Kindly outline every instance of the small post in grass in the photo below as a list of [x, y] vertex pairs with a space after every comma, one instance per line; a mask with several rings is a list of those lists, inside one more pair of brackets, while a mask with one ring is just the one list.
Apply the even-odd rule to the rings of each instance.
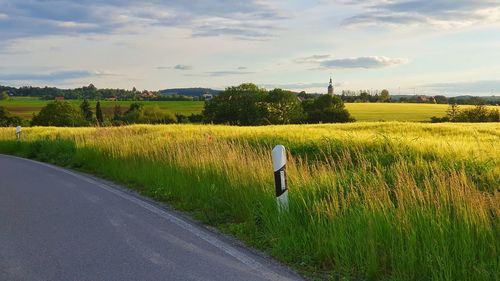
[[277, 203], [280, 211], [288, 210], [288, 196], [286, 174], [286, 151], [284, 145], [278, 145], [273, 148], [272, 153], [275, 183]]
[[19, 125], [16, 127], [16, 139], [19, 141], [20, 140], [21, 136], [22, 127]]

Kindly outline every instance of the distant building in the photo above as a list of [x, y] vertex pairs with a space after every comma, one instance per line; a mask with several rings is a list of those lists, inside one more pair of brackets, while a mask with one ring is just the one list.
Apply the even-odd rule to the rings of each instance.
[[59, 101], [64, 101], [65, 100], [64, 96], [58, 96], [54, 98], [56, 99], [54, 100]]
[[330, 95], [334, 95], [334, 89], [332, 81], [332, 79], [330, 76], [330, 80], [328, 88], [328, 94]]
[[117, 97], [116, 96], [112, 96], [108, 98], [105, 99], [108, 101], [116, 101], [117, 99]]
[[140, 96], [143, 98], [149, 99], [150, 98], [154, 98], [158, 96], [157, 92], [150, 91], [144, 90], [141, 94]]
[[428, 97], [424, 95], [419, 95], [421, 96], [417, 96], [417, 102], [420, 103], [425, 103], [429, 102], [429, 98]]
[[213, 95], [209, 93], [206, 93], [202, 95], [202, 100], [205, 101], [211, 101], [209, 100], [213, 99]]

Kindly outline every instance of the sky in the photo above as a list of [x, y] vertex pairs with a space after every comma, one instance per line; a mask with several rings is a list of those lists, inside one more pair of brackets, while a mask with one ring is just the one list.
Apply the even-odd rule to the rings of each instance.
[[0, 0], [0, 84], [14, 86], [55, 86], [65, 88], [80, 87], [92, 83], [99, 88], [132, 88], [153, 90], [188, 87], [207, 87], [219, 89], [248, 82], [270, 89], [276, 87], [299, 91], [325, 93], [331, 76], [337, 93], [346, 90], [389, 90], [391, 94], [500, 95], [500, 0], [316, 0], [268, 0], [189, 0]]

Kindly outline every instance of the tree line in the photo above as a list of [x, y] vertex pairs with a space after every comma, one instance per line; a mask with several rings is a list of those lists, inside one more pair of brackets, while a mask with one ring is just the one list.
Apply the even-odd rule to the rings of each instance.
[[[484, 98], [475, 96], [447, 97], [443, 95], [414, 95], [410, 96], [404, 95], [391, 96], [388, 90], [386, 89], [379, 92], [378, 91], [362, 90], [358, 91], [344, 90], [342, 91], [340, 97], [345, 103], [383, 103], [387, 102], [398, 103], [416, 103], [439, 104], [451, 104], [472, 105], [485, 104], [494, 105], [498, 104], [500, 100], [499, 98], [491, 97]], [[304, 92], [300, 94], [305, 94]]]
[[121, 89], [98, 89], [92, 83], [91, 85], [73, 89], [61, 89], [53, 87], [34, 87], [28, 86], [17, 88], [14, 87], [0, 86], [0, 94], [3, 95], [10, 94], [14, 96], [22, 96], [37, 97], [46, 100], [53, 100], [57, 97], [62, 97], [69, 100], [75, 100], [86, 99], [93, 100], [112, 99], [130, 101], [150, 100], [153, 101], [190, 101], [194, 99], [191, 97], [177, 94], [163, 95], [158, 91], [146, 91], [148, 90], [138, 91], [135, 87], [131, 90]]

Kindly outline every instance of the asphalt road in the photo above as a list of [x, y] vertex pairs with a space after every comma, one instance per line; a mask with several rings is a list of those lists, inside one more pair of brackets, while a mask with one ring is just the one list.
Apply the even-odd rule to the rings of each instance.
[[220, 235], [166, 208], [105, 181], [86, 175], [30, 160], [0, 155], [0, 280], [201, 280], [301, 280], [298, 275], [228, 238]]

